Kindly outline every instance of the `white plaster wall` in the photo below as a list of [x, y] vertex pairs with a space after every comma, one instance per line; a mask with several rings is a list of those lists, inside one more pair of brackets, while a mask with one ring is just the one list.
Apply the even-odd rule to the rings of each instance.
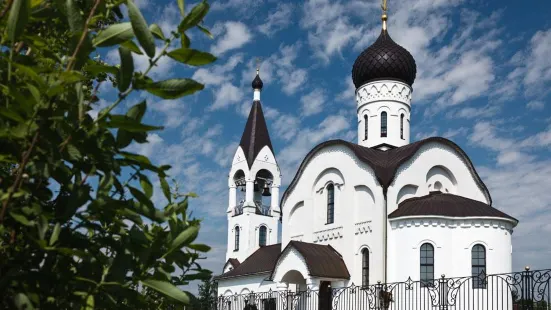
[[[362, 258], [357, 254], [361, 247], [368, 246], [372, 251], [370, 281], [374, 283], [378, 280], [382, 280], [383, 246], [382, 242], [383, 220], [383, 198], [382, 189], [376, 180], [372, 169], [364, 163], [356, 159], [355, 155], [347, 147], [336, 145], [323, 149], [312, 158], [302, 173], [294, 189], [289, 193], [282, 208], [282, 247], [285, 247], [292, 237], [297, 235], [298, 229], [288, 227], [289, 223], [298, 223], [301, 227], [302, 236], [293, 240], [323, 244], [331, 244], [342, 256], [352, 277], [351, 282], [361, 283], [361, 271], [356, 269], [356, 262]], [[335, 186], [335, 212], [333, 224], [326, 224], [327, 211], [325, 186], [329, 182], [340, 184]], [[359, 196], [364, 197], [373, 195], [364, 203], [359, 203]], [[355, 214], [361, 213], [358, 209], [362, 209], [366, 212], [356, 218]], [[299, 205], [302, 210], [298, 212], [293, 212], [294, 208]], [[362, 227], [362, 233], [355, 233]]]
[[[356, 95], [358, 122], [358, 144], [363, 146], [372, 147], [384, 143], [399, 147], [410, 143], [410, 122], [411, 100], [412, 90], [410, 86], [402, 82], [387, 80], [382, 80], [368, 83], [359, 87], [356, 91]], [[381, 112], [387, 111], [387, 137], [381, 137]], [[368, 115], [368, 139], [365, 141], [364, 126], [365, 126], [364, 115]], [[400, 115], [404, 113], [404, 122], [403, 126], [404, 130], [403, 139], [400, 136]]]
[[275, 291], [277, 290], [276, 284], [268, 279], [271, 274], [267, 273], [261, 275], [245, 277], [234, 278], [226, 279], [222, 279], [218, 281], [218, 296], [222, 295], [226, 296], [230, 295], [247, 293], [254, 292], [256, 293], [261, 292], [266, 292], [270, 290]]
[[413, 218], [408, 219], [397, 219], [391, 221], [391, 230], [389, 234], [389, 282], [406, 281], [410, 277], [417, 282], [420, 277], [420, 248], [423, 243], [428, 242], [434, 246], [435, 270], [434, 277], [439, 278], [443, 273], [447, 277], [462, 277], [471, 275], [471, 250], [474, 245], [479, 243], [486, 247], [486, 260], [487, 274], [508, 273], [512, 272], [512, 246], [511, 242], [512, 222], [501, 219], [477, 219]]
[[[433, 142], [422, 146], [415, 155], [399, 167], [396, 176], [387, 193], [388, 203], [388, 212], [391, 213], [398, 207], [398, 203], [408, 198], [428, 195], [432, 189], [436, 181], [440, 181], [443, 185], [451, 193], [486, 203], [490, 202], [489, 198], [478, 184], [476, 180], [476, 176], [469, 170], [467, 163], [456, 151], [447, 146], [437, 142]], [[450, 180], [447, 175], [438, 173], [441, 168], [430, 170], [434, 167], [444, 167], [454, 180]], [[412, 187], [416, 187], [415, 194], [411, 194], [413, 190]]]

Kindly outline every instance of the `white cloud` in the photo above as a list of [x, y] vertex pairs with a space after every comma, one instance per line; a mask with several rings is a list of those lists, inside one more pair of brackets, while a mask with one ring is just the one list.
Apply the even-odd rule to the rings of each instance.
[[447, 113], [446, 116], [449, 118], [460, 118], [471, 119], [475, 118], [478, 119], [491, 117], [497, 115], [501, 111], [501, 107], [496, 105], [491, 106], [476, 107], [465, 107], [458, 110], [455, 110]]
[[309, 93], [305, 95], [300, 98], [302, 113], [302, 115], [306, 116], [310, 116], [319, 113], [323, 111], [323, 106], [326, 99], [325, 93], [321, 88], [316, 88]]
[[267, 36], [271, 36], [277, 32], [288, 27], [292, 24], [291, 20], [293, 11], [293, 5], [289, 3], [278, 3], [276, 9], [268, 15], [264, 24], [258, 26], [258, 30]]
[[543, 110], [544, 108], [544, 102], [542, 101], [534, 100], [527, 103], [526, 107], [531, 110]]
[[208, 87], [209, 86], [219, 86], [224, 82], [231, 81], [232, 77], [233, 77], [232, 72], [243, 60], [243, 54], [233, 54], [228, 60], [225, 64], [219, 64], [212, 66], [208, 68], [200, 68], [195, 71], [192, 77], [195, 80], [204, 84]]
[[[224, 25], [218, 24], [213, 28], [213, 33], [220, 32], [225, 33], [222, 37], [221, 36], [213, 47], [212, 45], [211, 52], [215, 55], [220, 55], [227, 51], [240, 48], [247, 43], [252, 39], [252, 35], [245, 24], [241, 22], [228, 21], [223, 24]], [[220, 27], [224, 27], [224, 31], [219, 31]]]
[[230, 83], [223, 83], [218, 89], [214, 91], [214, 102], [209, 108], [209, 110], [216, 110], [224, 108], [228, 106], [236, 103], [242, 100], [243, 96], [243, 93], [241, 89], [235, 86]]
[[290, 144], [284, 147], [279, 153], [278, 162], [282, 171], [282, 175], [287, 175], [288, 177], [284, 179], [285, 184], [291, 180], [295, 173], [299, 162], [316, 144], [331, 138], [335, 138], [337, 134], [341, 133], [349, 128], [349, 122], [347, 118], [341, 115], [330, 115], [323, 120], [319, 125], [311, 128], [300, 128], [300, 134], [296, 135]]
[[296, 135], [300, 128], [300, 119], [294, 115], [282, 113], [273, 108], [265, 107], [264, 112], [266, 118], [271, 126], [275, 130], [272, 137], [276, 139], [281, 139], [285, 141], [289, 141], [291, 139]]
[[[269, 87], [275, 83], [280, 83], [284, 93], [288, 95], [292, 95], [299, 91], [306, 85], [308, 78], [308, 71], [303, 68], [298, 68], [295, 64], [296, 59], [301, 48], [301, 43], [296, 43], [292, 45], [281, 45], [279, 51], [266, 59], [262, 60], [260, 71], [260, 75], [264, 83], [264, 88]], [[242, 79], [243, 83], [249, 84], [254, 77], [255, 63], [251, 60], [242, 74]]]

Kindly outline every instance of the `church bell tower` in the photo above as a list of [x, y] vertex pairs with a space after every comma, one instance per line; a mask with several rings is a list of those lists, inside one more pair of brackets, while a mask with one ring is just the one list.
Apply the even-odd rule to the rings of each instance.
[[229, 199], [227, 211], [228, 227], [228, 238], [226, 260], [235, 259], [241, 262], [260, 247], [278, 243], [278, 223], [281, 211], [279, 204], [279, 189], [281, 182], [280, 170], [276, 160], [260, 101], [260, 94], [263, 87], [263, 83], [259, 75], [259, 68], [252, 83], [253, 93], [253, 102], [239, 146], [233, 158], [228, 180], [229, 194]]

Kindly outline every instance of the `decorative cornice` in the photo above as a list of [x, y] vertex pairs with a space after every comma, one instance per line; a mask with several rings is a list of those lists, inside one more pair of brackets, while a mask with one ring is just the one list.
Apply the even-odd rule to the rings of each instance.
[[367, 233], [371, 233], [372, 231], [370, 224], [373, 222], [370, 220], [368, 221], [360, 222], [355, 224], [354, 230], [356, 235], [361, 234]]
[[401, 102], [411, 107], [412, 91], [410, 86], [402, 82], [396, 81], [384, 80], [382, 81], [377, 81], [368, 83], [359, 87], [356, 91], [356, 99], [358, 108], [366, 104], [378, 101], [396, 101]]
[[464, 218], [455, 218], [440, 216], [411, 216], [409, 217], [405, 217], [393, 219], [389, 219], [392, 229], [401, 229], [413, 227], [445, 227], [453, 229], [459, 228], [482, 227], [506, 230], [507, 231], [512, 234], [513, 228], [513, 224], [511, 220], [503, 218], [493, 218], [489, 217], [485, 218], [468, 217]]
[[314, 237], [314, 243], [330, 240], [335, 239], [342, 238], [343, 236], [343, 227], [341, 226], [337, 227], [323, 230], [317, 231], [313, 233]]

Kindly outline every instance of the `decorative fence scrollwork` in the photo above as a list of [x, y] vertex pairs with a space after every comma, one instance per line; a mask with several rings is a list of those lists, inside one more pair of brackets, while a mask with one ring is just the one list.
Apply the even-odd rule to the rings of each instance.
[[[551, 310], [551, 269], [531, 271], [527, 267], [525, 271], [509, 274], [499, 274], [489, 275], [483, 274], [458, 278], [447, 278], [443, 275], [439, 278], [429, 282], [414, 281], [410, 278], [404, 282], [389, 283], [385, 284], [379, 283], [367, 286], [354, 286], [335, 288], [322, 292], [309, 290], [297, 292], [286, 291], [254, 293], [239, 295], [219, 296], [216, 304], [198, 309], [211, 310], [320, 310], [444, 310]], [[331, 302], [326, 304], [327, 299]]]

